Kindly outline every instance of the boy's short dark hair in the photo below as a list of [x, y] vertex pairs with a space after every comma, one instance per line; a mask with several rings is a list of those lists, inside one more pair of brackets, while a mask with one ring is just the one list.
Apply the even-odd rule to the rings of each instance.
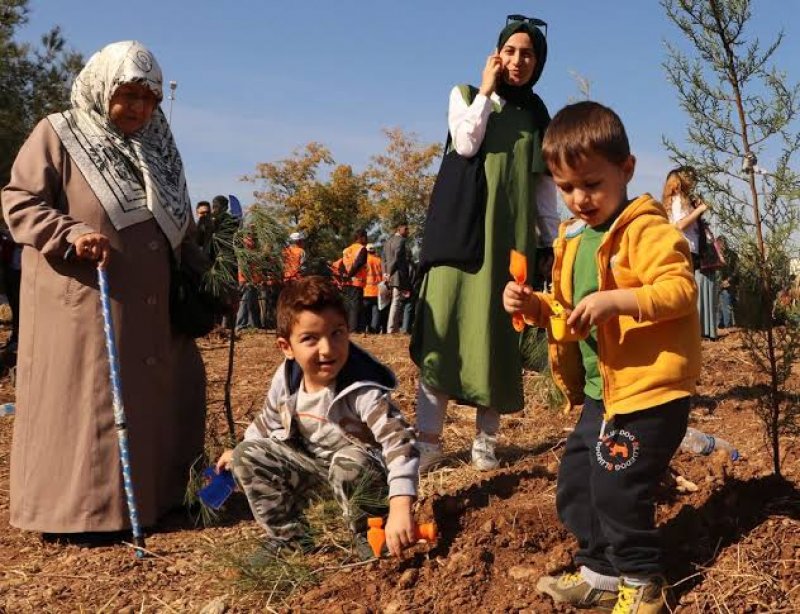
[[290, 337], [294, 325], [301, 311], [309, 311], [318, 314], [327, 309], [332, 309], [347, 322], [347, 312], [341, 295], [337, 288], [326, 278], [321, 276], [308, 276], [291, 282], [286, 285], [280, 294], [277, 307], [277, 336], [286, 339]]
[[199, 210], [202, 207], [208, 207], [210, 210], [211, 204], [207, 201], [204, 200], [197, 202], [195, 209], [195, 210]]
[[613, 164], [622, 164], [630, 155], [630, 146], [625, 129], [619, 116], [611, 109], [593, 101], [583, 101], [563, 107], [551, 121], [546, 131], [543, 142], [543, 158], [548, 166], [558, 168], [564, 165], [573, 169], [583, 159], [594, 153], [600, 155]]

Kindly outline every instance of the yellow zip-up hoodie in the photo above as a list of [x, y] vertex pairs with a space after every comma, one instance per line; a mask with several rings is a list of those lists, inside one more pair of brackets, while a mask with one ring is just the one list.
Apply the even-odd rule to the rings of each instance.
[[[629, 204], [614, 222], [604, 237], [597, 253], [598, 291], [633, 288], [639, 308], [640, 317], [620, 316], [597, 328], [598, 362], [603, 382], [603, 397], [606, 421], [615, 415], [644, 410], [694, 393], [696, 381], [700, 373], [700, 335], [696, 285], [694, 280], [689, 247], [681, 232], [669, 223], [664, 208], [647, 193]], [[585, 222], [573, 219], [562, 223], [554, 245], [553, 294], [539, 294], [539, 313], [527, 318], [527, 323], [548, 328], [550, 362], [555, 381], [567, 396], [568, 408], [584, 403], [584, 372], [578, 342], [556, 343], [549, 326], [552, 300], [556, 299], [566, 308], [573, 309], [573, 269]]]

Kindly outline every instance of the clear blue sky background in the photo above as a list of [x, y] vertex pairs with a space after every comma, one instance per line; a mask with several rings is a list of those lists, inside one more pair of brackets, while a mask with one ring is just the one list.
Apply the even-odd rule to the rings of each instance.
[[[395, 126], [414, 132], [425, 142], [444, 140], [448, 92], [455, 83], [479, 83], [482, 68], [509, 13], [534, 15], [548, 21], [549, 58], [537, 90], [553, 113], [580, 94], [571, 70], [591, 79], [591, 97], [614, 108], [625, 122], [639, 166], [630, 193], [649, 191], [659, 195], [670, 164], [661, 142], [662, 134], [682, 142], [687, 122], [664, 75], [665, 39], [684, 44], [656, 0], [542, 0], [538, 2], [479, 0], [406, 0], [402, 2], [341, 0], [274, 1], [270, 0], [136, 0], [130, 3], [105, 0], [30, 0], [31, 18], [20, 38], [35, 40], [52, 25], [60, 24], [69, 43], [86, 56], [115, 40], [137, 39], [152, 48], [164, 71], [166, 81], [178, 81], [172, 124], [184, 160], [193, 201], [233, 192], [246, 204], [252, 201], [253, 186], [239, 180], [260, 162], [279, 160], [312, 139], [329, 146], [337, 162], [363, 169], [387, 145], [380, 129]], [[800, 79], [800, 0], [755, 0], [752, 34], [768, 41], [778, 28], [786, 27], [786, 38], [775, 60], [793, 82]]]

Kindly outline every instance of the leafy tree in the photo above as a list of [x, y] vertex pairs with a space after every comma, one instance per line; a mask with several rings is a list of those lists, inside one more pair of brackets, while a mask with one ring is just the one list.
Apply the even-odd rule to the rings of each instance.
[[48, 114], [68, 108], [71, 83], [83, 65], [82, 55], [68, 50], [60, 30], [57, 26], [41, 37], [40, 47], [34, 49], [30, 45], [14, 42], [15, 31], [28, 21], [28, 0], [0, 0], [0, 186], [8, 183], [10, 170], [18, 150], [37, 122]]
[[263, 189], [254, 192], [257, 202], [273, 212], [288, 226], [298, 226], [307, 207], [313, 204], [318, 184], [317, 178], [321, 165], [329, 166], [335, 163], [330, 151], [320, 143], [310, 142], [303, 148], [296, 149], [289, 158], [276, 162], [258, 163], [254, 175], [244, 177], [245, 181], [256, 183], [263, 182]]
[[428, 205], [436, 174], [432, 166], [442, 153], [442, 147], [439, 143], [427, 144], [420, 144], [414, 133], [408, 134], [399, 128], [384, 129], [388, 142], [385, 153], [374, 156], [366, 174], [370, 184], [370, 190], [385, 231], [390, 234], [398, 219], [402, 217], [407, 220], [414, 236], [421, 237]]
[[[800, 143], [800, 134], [791, 131], [800, 111], [800, 88], [787, 80], [786, 75], [772, 66], [772, 59], [784, 36], [781, 30], [767, 46], [746, 34], [752, 15], [751, 0], [660, 0], [666, 14], [688, 40], [695, 53], [689, 56], [672, 43], [667, 43], [668, 56], [665, 66], [669, 80], [676, 87], [679, 102], [691, 121], [687, 130], [688, 150], [665, 138], [665, 143], [677, 162], [694, 166], [712, 201], [716, 224], [736, 258], [739, 296], [749, 304], [746, 320], [744, 343], [760, 372], [757, 384], [757, 412], [763, 423], [767, 440], [772, 449], [774, 474], [781, 475], [780, 435], [797, 430], [798, 394], [790, 389], [789, 377], [800, 352], [800, 328], [797, 308], [788, 300], [775, 301], [791, 284], [789, 262], [799, 254], [794, 240], [800, 227], [798, 204], [800, 180], [792, 168]], [[756, 164], [759, 159], [769, 160], [769, 171]]]
[[341, 255], [342, 249], [349, 244], [356, 229], [369, 227], [375, 223], [375, 211], [368, 197], [367, 183], [363, 174], [354, 173], [350, 165], [339, 165], [334, 168], [327, 182], [318, 184], [313, 204], [307, 209], [307, 214], [301, 222], [301, 226], [306, 230], [307, 238], [306, 245], [308, 266], [310, 270], [322, 273], [326, 271], [326, 262], [336, 261]]
[[[355, 173], [349, 165], [336, 165], [330, 151], [321, 144], [312, 142], [294, 151], [291, 157], [283, 160], [258, 164], [256, 173], [244, 179], [262, 185], [254, 194], [257, 200], [256, 205], [274, 214], [285, 226], [302, 230], [306, 235], [306, 248], [311, 271], [324, 272], [323, 260], [336, 260], [356, 228], [369, 226], [374, 220], [374, 211], [369, 201], [366, 180], [363, 174]], [[326, 181], [320, 178], [321, 171], [332, 167]]]

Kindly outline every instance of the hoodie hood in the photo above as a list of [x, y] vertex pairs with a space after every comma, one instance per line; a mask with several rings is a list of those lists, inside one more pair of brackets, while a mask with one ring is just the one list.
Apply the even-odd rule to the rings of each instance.
[[[367, 352], [354, 343], [350, 341], [348, 359], [336, 379], [336, 396], [354, 384], [375, 385], [390, 390], [395, 389], [397, 384], [396, 379], [392, 371]], [[285, 379], [288, 392], [292, 395], [296, 394], [300, 387], [303, 377], [303, 371], [295, 360], [287, 359], [284, 366], [285, 372]]]
[[[656, 215], [668, 219], [666, 211], [660, 202], [656, 201], [649, 193], [645, 193], [629, 202], [619, 213], [607, 232], [612, 233], [642, 215]], [[574, 238], [580, 234], [587, 224], [584, 221], [577, 218], [573, 218], [562, 223], [563, 231], [563, 236], [568, 239]]]
[[666, 211], [661, 203], [656, 200], [648, 193], [644, 193], [632, 201], [622, 210], [613, 224], [612, 223], [611, 229], [627, 224], [634, 219], [642, 215], [656, 215], [668, 219]]

